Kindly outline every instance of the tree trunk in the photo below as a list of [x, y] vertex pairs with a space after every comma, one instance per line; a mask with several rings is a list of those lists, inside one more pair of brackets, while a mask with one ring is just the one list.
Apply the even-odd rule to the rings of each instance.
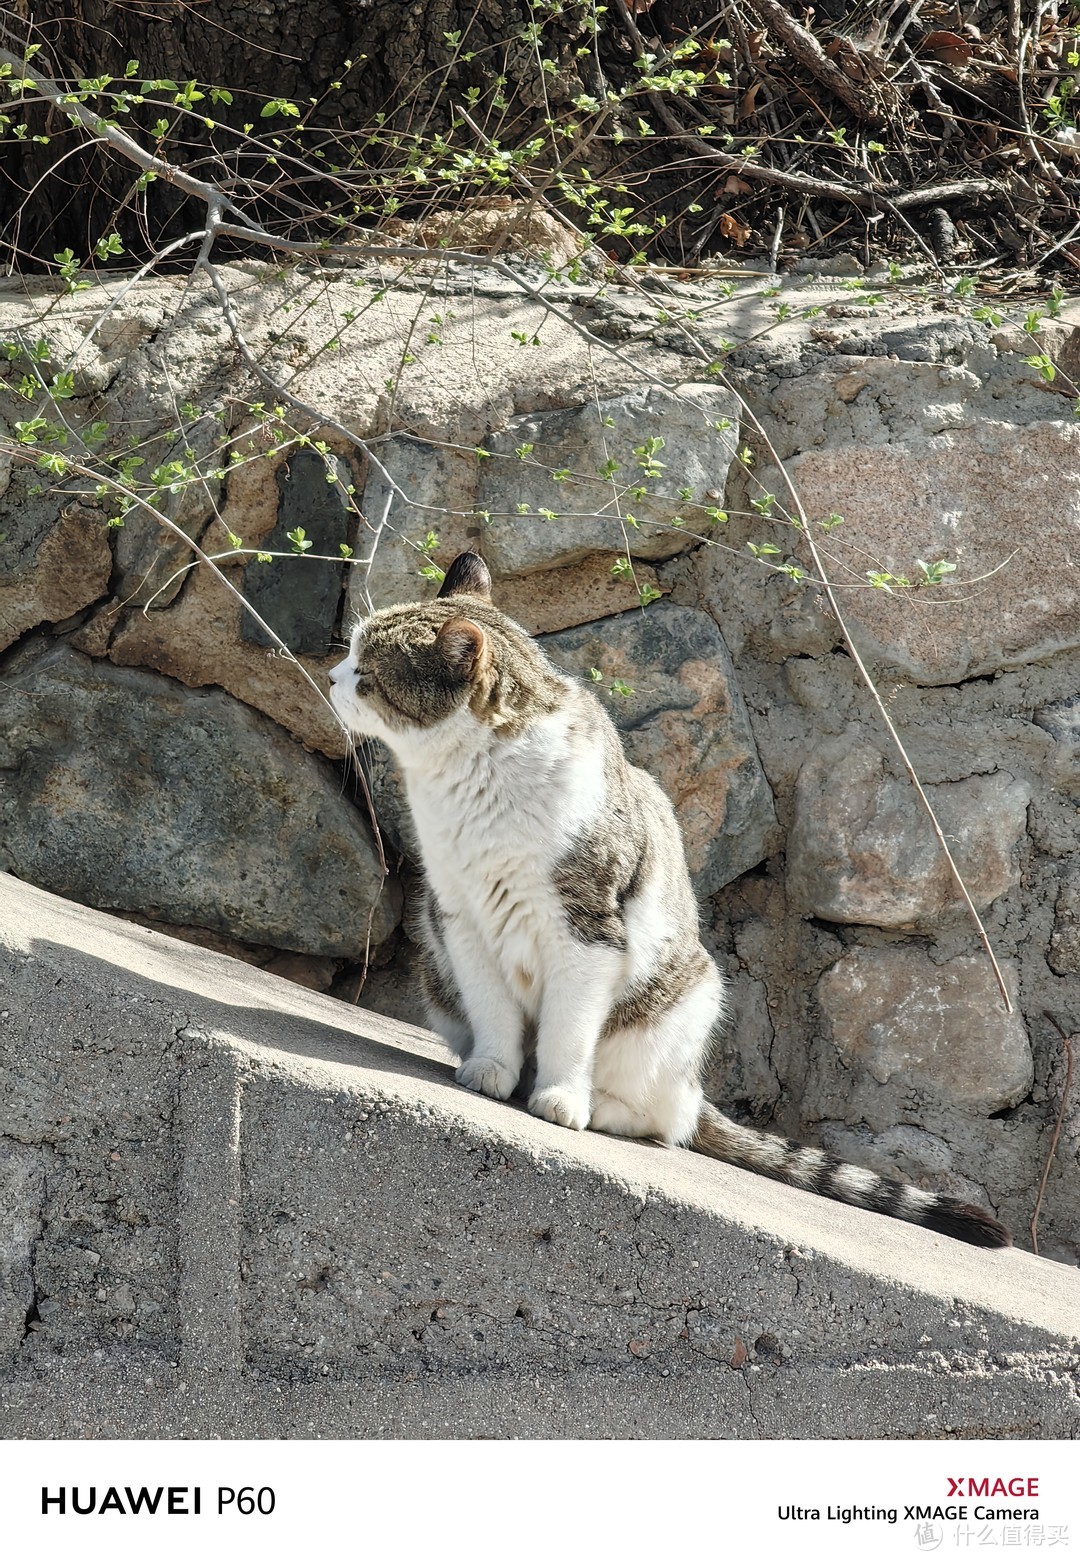
[[[343, 3], [324, 0], [235, 0], [142, 9], [96, 0], [43, 0], [35, 9], [34, 41], [44, 45], [33, 63], [67, 85], [107, 75], [136, 89], [147, 78], [227, 88], [233, 103], [204, 99], [164, 150], [209, 180], [252, 174], [259, 159], [241, 154], [237, 132], [247, 123], [270, 153], [270, 136], [285, 136], [302, 122], [306, 149], [322, 146], [339, 167], [354, 158], [362, 186], [386, 155], [386, 148], [368, 143], [371, 131], [429, 134], [447, 129], [454, 109], [475, 98], [470, 113], [484, 134], [509, 147], [544, 131], [545, 119], [564, 117], [573, 96], [598, 87], [587, 8], [578, 5], [544, 20], [540, 45], [526, 37], [534, 12], [527, 0]], [[67, 129], [54, 110], [34, 109], [28, 114], [30, 135], [49, 135], [49, 144], [7, 140], [0, 152], [0, 199], [13, 268], [26, 269], [68, 247], [83, 258], [98, 237], [115, 229], [124, 241], [126, 258], [139, 259], [198, 223], [203, 215], [163, 182], [137, 191], [137, 171], [99, 148], [77, 144], [84, 132]], [[281, 196], [277, 214], [300, 221], [302, 207], [341, 206], [341, 193], [309, 184]], [[149, 129], [164, 111], [143, 104], [120, 121], [126, 130]], [[262, 117], [264, 105], [275, 98], [298, 105], [302, 118]], [[139, 64], [129, 84], [122, 81], [128, 60]], [[7, 46], [18, 52], [21, 43], [8, 33]], [[216, 130], [202, 123], [204, 113], [216, 120]], [[553, 63], [542, 70], [540, 55]]]

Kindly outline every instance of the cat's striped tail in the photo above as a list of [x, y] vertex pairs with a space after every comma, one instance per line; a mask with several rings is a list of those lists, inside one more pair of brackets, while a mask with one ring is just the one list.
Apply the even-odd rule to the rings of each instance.
[[706, 1102], [702, 1108], [690, 1148], [707, 1156], [826, 1197], [919, 1225], [978, 1246], [995, 1248], [1011, 1246], [1011, 1233], [988, 1212], [950, 1197], [930, 1193], [851, 1165], [822, 1150], [805, 1146], [734, 1123]]

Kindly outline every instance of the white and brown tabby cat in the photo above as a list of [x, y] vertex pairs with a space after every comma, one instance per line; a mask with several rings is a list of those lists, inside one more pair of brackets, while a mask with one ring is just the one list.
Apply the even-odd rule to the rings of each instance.
[[554, 1123], [684, 1146], [786, 1183], [984, 1246], [1008, 1246], [1010, 1234], [986, 1211], [846, 1164], [827, 1154], [733, 1123], [703, 1099], [701, 1074], [724, 1002], [723, 978], [700, 941], [698, 915], [673, 808], [652, 777], [627, 762], [614, 726], [593, 693], [554, 669], [531, 636], [490, 604], [490, 576], [480, 556], [469, 551], [456, 558], [435, 601], [378, 610], [356, 627], [349, 656], [331, 672], [332, 702], [351, 733], [382, 739], [402, 772], [425, 876], [425, 891], [414, 918], [432, 1024], [461, 1060], [455, 1077], [468, 1088], [505, 1100], [527, 1075], [529, 1111]]

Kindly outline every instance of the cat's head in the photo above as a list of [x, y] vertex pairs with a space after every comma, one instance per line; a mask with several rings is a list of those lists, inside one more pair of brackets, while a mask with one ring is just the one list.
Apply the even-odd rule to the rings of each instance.
[[479, 727], [503, 738], [516, 736], [533, 720], [554, 709], [565, 699], [566, 686], [528, 634], [491, 604], [491, 577], [480, 555], [468, 551], [455, 558], [434, 601], [390, 607], [374, 613], [355, 627], [348, 656], [330, 672], [332, 704], [351, 733], [379, 737], [400, 755], [424, 747], [424, 737], [463, 736]]

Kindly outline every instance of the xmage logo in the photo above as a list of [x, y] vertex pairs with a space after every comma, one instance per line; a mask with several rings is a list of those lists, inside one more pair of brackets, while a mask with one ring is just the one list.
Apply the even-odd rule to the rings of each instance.
[[1004, 1496], [1037, 1498], [1039, 1494], [1039, 1477], [1022, 1477], [1016, 1476], [1008, 1478], [984, 1476], [980, 1478], [970, 1477], [948, 1478], [947, 1497], [987, 1497]]

